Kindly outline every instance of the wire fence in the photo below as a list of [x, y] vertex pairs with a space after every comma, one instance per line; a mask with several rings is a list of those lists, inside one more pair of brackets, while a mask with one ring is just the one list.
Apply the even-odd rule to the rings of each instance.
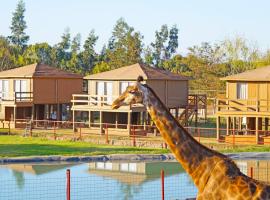
[[[100, 144], [108, 144], [124, 146], [151, 147], [162, 148], [166, 148], [166, 144], [164, 143], [158, 130], [155, 125], [135, 125], [105, 123], [92, 123], [63, 121], [41, 120], [33, 120], [17, 119], [16, 126], [21, 128], [12, 129], [11, 126], [12, 122], [8, 121], [0, 121], [0, 127], [6, 130], [8, 134], [18, 133], [24, 136], [37, 137], [46, 137], [55, 140], [65, 140], [65, 139], [74, 141], [79, 140]], [[189, 127], [184, 128], [199, 142], [211, 144], [222, 144], [231, 146], [244, 144], [249, 145], [270, 145], [270, 131], [266, 130], [241, 130], [237, 129], [215, 128]], [[218, 137], [217, 132], [219, 132]]]
[[[24, 186], [20, 186], [19, 181], [2, 179], [2, 183], [0, 189], [0, 200], [19, 200], [23, 199], [32, 200], [85, 200], [91, 199], [96, 200], [121, 200], [137, 200], [141, 199], [148, 200], [178, 200], [195, 198], [197, 193], [197, 189], [187, 174], [183, 172], [174, 174], [166, 171], [162, 170], [158, 173], [147, 174], [133, 173], [127, 173], [105, 170], [96, 170], [90, 175], [85, 177], [74, 174], [68, 169], [65, 176], [64, 172], [56, 177], [46, 178], [28, 178], [24, 180]], [[270, 168], [266, 168], [247, 166], [239, 166], [241, 171], [245, 174], [253, 178], [267, 183], [270, 179]]]

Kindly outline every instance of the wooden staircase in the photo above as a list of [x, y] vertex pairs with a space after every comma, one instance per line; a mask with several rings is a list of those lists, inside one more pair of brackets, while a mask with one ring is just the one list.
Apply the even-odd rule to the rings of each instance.
[[198, 109], [204, 109], [205, 111], [205, 118], [206, 120], [207, 104], [207, 98], [205, 94], [190, 94], [188, 98], [188, 104], [184, 110], [182, 112], [178, 118], [178, 122], [179, 121], [181, 125], [186, 126], [190, 125], [189, 124], [193, 119], [195, 116], [195, 126], [197, 125], [198, 113]]

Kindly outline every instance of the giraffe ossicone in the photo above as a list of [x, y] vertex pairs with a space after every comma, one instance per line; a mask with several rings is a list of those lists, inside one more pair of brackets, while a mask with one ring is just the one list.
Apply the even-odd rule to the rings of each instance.
[[179, 123], [172, 115], [152, 89], [147, 85], [142, 83], [143, 79], [140, 75], [135, 84], [127, 87], [125, 91], [112, 103], [112, 108], [116, 109], [125, 104], [141, 104], [145, 105], [150, 116], [156, 125], [163, 138], [168, 145], [178, 161], [191, 177], [198, 190], [197, 199], [200, 200], [251, 200], [270, 199], [270, 186], [255, 180], [243, 174], [232, 160], [226, 156], [216, 151], [210, 149], [197, 142]]

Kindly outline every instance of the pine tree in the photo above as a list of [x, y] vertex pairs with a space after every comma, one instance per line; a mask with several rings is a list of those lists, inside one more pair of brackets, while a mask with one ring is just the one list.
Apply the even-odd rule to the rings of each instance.
[[[157, 67], [162, 68], [164, 68], [163, 63], [168, 60], [172, 58], [173, 55], [178, 47], [178, 29], [175, 25], [169, 30], [168, 26], [165, 24], [166, 25], [162, 25], [160, 31], [156, 31], [155, 34], [155, 42], [151, 43], [152, 56], [150, 56], [152, 59], [153, 64]], [[146, 51], [148, 52], [148, 59], [149, 57], [149, 52], [150, 46]]]
[[82, 53], [82, 61], [83, 69], [85, 73], [90, 72], [98, 58], [97, 57], [97, 53], [96, 53], [94, 48], [98, 39], [98, 36], [96, 36], [94, 30], [91, 30], [87, 38], [84, 43], [83, 47], [84, 49]]
[[20, 0], [17, 5], [17, 7], [14, 13], [13, 12], [12, 23], [10, 29], [11, 29], [12, 35], [8, 37], [13, 44], [17, 46], [21, 49], [25, 48], [27, 43], [29, 39], [29, 37], [30, 36], [26, 35], [25, 30], [27, 28], [25, 18], [24, 20], [25, 4], [22, 0]]
[[108, 63], [109, 65], [112, 69], [121, 67], [127, 65], [133, 64], [141, 61], [142, 43], [142, 36], [139, 32], [135, 32], [133, 27], [131, 27], [127, 24], [123, 18], [120, 18], [116, 23], [112, 32], [112, 36], [109, 41], [108, 45], [108, 49], [107, 53], [108, 57]]

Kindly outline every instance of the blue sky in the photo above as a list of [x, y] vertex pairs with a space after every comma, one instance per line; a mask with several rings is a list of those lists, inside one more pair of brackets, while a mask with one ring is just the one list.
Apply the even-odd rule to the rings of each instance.
[[[269, 10], [270, 6], [270, 1], [266, 0], [258, 0], [260, 1], [249, 0], [165, 0], [96, 0], [24, 0], [26, 4], [26, 12], [25, 14], [28, 27], [26, 31], [30, 38], [30, 43], [42, 42], [45, 41], [50, 44], [54, 44], [60, 40], [60, 37], [66, 27], [69, 27], [72, 34], [81, 33], [83, 41], [91, 29], [95, 29], [96, 33], [99, 37], [96, 49], [100, 50], [103, 44], [107, 43], [116, 20], [122, 17], [132, 26], [143, 34], [145, 45], [147, 45], [154, 40], [154, 32], [163, 24], [171, 25], [176, 24], [180, 30], [179, 35], [179, 53], [185, 53], [187, 48], [205, 41], [210, 42], [217, 42], [229, 37], [239, 35], [244, 37], [251, 41], [256, 42], [261, 49], [270, 48], [270, 28], [269, 24], [270, 14]], [[12, 13], [16, 9], [17, 0], [2, 0], [0, 3], [0, 35], [6, 36], [10, 34], [10, 28]]]

